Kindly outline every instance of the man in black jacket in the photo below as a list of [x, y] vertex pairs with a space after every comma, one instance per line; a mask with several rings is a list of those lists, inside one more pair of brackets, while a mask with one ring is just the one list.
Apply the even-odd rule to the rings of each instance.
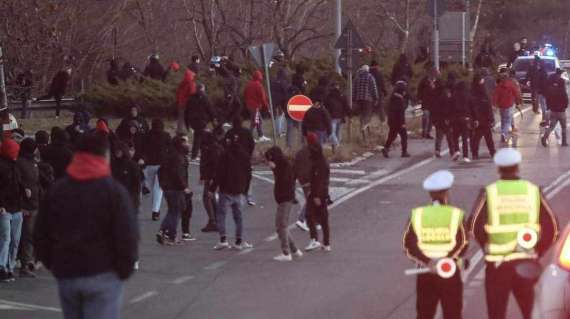
[[37, 146], [35, 141], [30, 138], [26, 138], [21, 142], [19, 156], [17, 163], [20, 172], [22, 184], [24, 188], [24, 196], [22, 204], [23, 222], [20, 243], [19, 259], [21, 263], [20, 277], [35, 277], [34, 271], [35, 269], [35, 261], [33, 245], [33, 231], [38, 209], [41, 189], [40, 182], [40, 173], [38, 163], [35, 157], [35, 153]]
[[295, 199], [295, 175], [292, 166], [285, 157], [280, 147], [274, 146], [265, 153], [265, 157], [269, 166], [273, 171], [275, 179], [274, 196], [278, 205], [276, 215], [276, 219], [275, 223], [277, 233], [281, 243], [282, 254], [273, 258], [277, 261], [293, 261], [292, 255], [298, 258], [302, 257], [302, 252], [298, 249], [293, 241], [290, 233], [288, 229], [289, 222], [289, 215]]
[[141, 201], [140, 196], [142, 185], [143, 175], [139, 165], [132, 159], [130, 148], [125, 142], [117, 142], [113, 149], [114, 156], [111, 164], [112, 176], [126, 188], [129, 194], [136, 212], [138, 213]]
[[38, 259], [53, 273], [57, 280], [62, 309], [65, 318], [97, 317], [102, 318], [119, 318], [124, 280], [128, 279], [134, 271], [134, 265], [138, 257], [139, 232], [135, 212], [128, 194], [124, 187], [111, 177], [109, 146], [107, 138], [100, 133], [89, 133], [81, 138], [71, 163], [67, 169], [67, 175], [56, 182], [40, 206], [34, 236], [34, 242]]
[[22, 204], [24, 197], [24, 188], [22, 182], [21, 170], [18, 165], [17, 161], [19, 150], [19, 146], [13, 139], [5, 139], [0, 146], [0, 281], [5, 282], [15, 281], [15, 278], [13, 274], [15, 266], [21, 232], [22, 222]]
[[[311, 241], [305, 250], [310, 251], [320, 248], [327, 252], [331, 252], [330, 240], [330, 236], [328, 204], [330, 199], [329, 193], [330, 169], [328, 162], [324, 155], [320, 144], [313, 144], [309, 147], [312, 164], [313, 162], [310, 183], [310, 191], [307, 203], [307, 215], [310, 232]], [[321, 225], [323, 233], [323, 243], [318, 242], [317, 224]]]
[[199, 153], [202, 135], [209, 122], [215, 122], [216, 115], [206, 93], [206, 87], [202, 84], [198, 84], [197, 89], [197, 93], [193, 95], [189, 98], [187, 107], [185, 109], [185, 120], [187, 128], [192, 128], [193, 132], [193, 142], [191, 154], [192, 159], [196, 159]]
[[451, 120], [453, 108], [453, 99], [452, 90], [447, 87], [441, 87], [437, 92], [437, 106], [434, 106], [431, 111], [431, 119], [436, 130], [435, 147], [435, 157], [440, 158], [441, 156], [441, 146], [444, 136], [446, 139], [451, 153], [454, 153], [454, 151], [451, 133]]
[[434, 139], [431, 135], [431, 130], [433, 125], [431, 117], [431, 110], [435, 107], [437, 107], [438, 98], [438, 94], [440, 91], [441, 83], [439, 79], [439, 71], [433, 67], [426, 76], [420, 81], [417, 92], [417, 96], [421, 104], [422, 110], [422, 137], [428, 139]]
[[[251, 161], [255, 148], [255, 142], [251, 130], [246, 129], [242, 127], [242, 119], [240, 116], [236, 116], [233, 120], [233, 124], [231, 129], [226, 133], [224, 139], [226, 148], [228, 147], [237, 136], [237, 142], [242, 149], [249, 155]], [[252, 178], [252, 170], [250, 164], [250, 173], [248, 179], [246, 192], [245, 193], [248, 206], [255, 206], [256, 204], [253, 200], [250, 193], [250, 189]]]
[[73, 153], [68, 145], [69, 139], [67, 132], [57, 126], [52, 129], [51, 139], [51, 143], [41, 151], [42, 160], [49, 164], [54, 170], [55, 179], [59, 179], [65, 175], [65, 171], [71, 160]]
[[390, 99], [390, 105], [388, 115], [389, 135], [382, 151], [384, 157], [388, 158], [389, 151], [392, 144], [398, 135], [400, 136], [402, 149], [401, 155], [403, 158], [410, 157], [409, 153], [407, 151], [407, 129], [405, 121], [405, 111], [407, 107], [409, 97], [407, 93], [407, 86], [405, 81], [398, 81]]
[[378, 94], [378, 98], [377, 102], [375, 106], [375, 110], [378, 114], [380, 121], [383, 122], [386, 120], [386, 114], [383, 103], [383, 98], [388, 95], [387, 91], [384, 77], [380, 69], [379, 63], [375, 60], [373, 60], [370, 65], [370, 74], [375, 78]]
[[209, 190], [213, 182], [216, 175], [216, 172], [220, 158], [223, 152], [223, 147], [218, 142], [214, 134], [210, 132], [205, 132], [202, 139], [201, 150], [202, 157], [200, 163], [200, 180], [203, 185], [203, 197], [202, 195], [203, 204], [208, 216], [208, 223], [202, 230], [202, 232], [217, 232], [218, 230], [216, 224], [216, 201], [214, 197], [208, 196]]
[[145, 68], [143, 74], [143, 76], [148, 77], [155, 80], [160, 81], [164, 80], [165, 75], [166, 73], [164, 68], [160, 63], [158, 54], [152, 54], [149, 58], [149, 62], [147, 66]]
[[141, 108], [137, 105], [131, 105], [129, 109], [129, 114], [124, 118], [121, 121], [115, 132], [121, 140], [123, 136], [128, 135], [129, 128], [132, 124], [136, 125], [137, 131], [142, 134], [146, 134], [149, 130], [149, 126], [147, 121], [141, 114]]
[[54, 98], [56, 102], [56, 118], [59, 118], [61, 106], [61, 102], [67, 88], [69, 82], [71, 78], [72, 69], [68, 67], [68, 68], [60, 71], [56, 74], [52, 80], [50, 88], [46, 95], [38, 98], [35, 100], [43, 100], [51, 98]]
[[561, 77], [563, 70], [558, 69], [549, 81], [546, 98], [547, 106], [550, 112], [549, 119], [549, 126], [541, 140], [543, 146], [548, 146], [548, 138], [559, 122], [562, 130], [562, 147], [568, 147], [567, 138], [567, 128], [566, 109], [568, 108], [569, 100], [566, 89], [565, 81]]
[[[171, 244], [176, 243], [177, 224], [180, 217], [187, 207], [187, 201], [185, 195], [190, 195], [191, 193], [189, 186], [189, 162], [187, 159], [190, 149], [187, 137], [177, 136], [173, 140], [173, 145], [166, 160], [161, 166], [159, 173], [159, 177], [160, 185], [164, 192], [164, 196], [167, 202], [168, 209], [167, 214], [163, 220], [156, 240], [161, 244]], [[185, 236], [184, 240], [193, 240], [189, 232]]]
[[349, 117], [351, 113], [347, 98], [343, 95], [338, 85], [334, 85], [331, 89], [325, 101], [325, 106], [330, 115], [331, 119], [331, 130], [332, 132], [330, 136], [331, 142], [333, 147], [333, 151], [339, 146], [341, 141], [342, 135], [342, 125], [345, 121], [345, 119]]
[[220, 159], [214, 181], [211, 186], [209, 196], [213, 197], [215, 192], [219, 189], [219, 206], [217, 212], [217, 225], [220, 236], [220, 241], [213, 249], [220, 250], [231, 247], [227, 241], [225, 219], [227, 214], [232, 213], [234, 221], [236, 225], [236, 238], [234, 247], [239, 250], [252, 248], [252, 245], [243, 240], [243, 222], [242, 218], [243, 204], [243, 197], [247, 192], [249, 183], [251, 179], [251, 155], [241, 146], [240, 135], [236, 133], [226, 137], [227, 147]]
[[332, 132], [331, 117], [329, 112], [323, 106], [324, 101], [317, 101], [306, 113], [303, 119], [302, 126], [302, 132], [303, 136], [307, 136], [307, 133], [312, 132], [316, 134], [319, 138], [319, 142], [323, 145], [327, 142], [328, 137], [330, 136]]

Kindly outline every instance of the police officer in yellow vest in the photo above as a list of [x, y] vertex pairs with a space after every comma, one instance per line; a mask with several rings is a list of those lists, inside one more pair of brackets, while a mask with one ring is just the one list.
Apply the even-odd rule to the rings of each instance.
[[411, 217], [404, 236], [404, 248], [408, 257], [420, 267], [425, 268], [431, 268], [431, 272], [418, 275], [417, 280], [417, 295], [416, 306], [418, 319], [432, 319], [435, 315], [437, 306], [440, 301], [445, 319], [460, 319], [462, 315], [463, 289], [460, 267], [456, 267], [455, 273], [449, 278], [443, 278], [434, 270], [439, 261], [448, 259], [456, 265], [461, 265], [460, 256], [466, 251], [467, 245], [466, 234], [463, 222], [464, 212], [460, 209], [449, 205], [449, 191], [453, 184], [454, 176], [448, 171], [438, 171], [427, 178], [424, 182], [423, 187], [430, 195], [433, 204], [417, 208], [412, 211]]
[[558, 235], [557, 221], [540, 188], [530, 182], [519, 178], [519, 166], [523, 157], [520, 152], [511, 148], [503, 148], [495, 155], [494, 161], [498, 168], [500, 179], [482, 190], [471, 215], [470, 228], [475, 238], [484, 251], [486, 264], [485, 288], [488, 314], [490, 319], [505, 319], [509, 296], [512, 291], [525, 319], [530, 319], [534, 297], [534, 285], [540, 273], [540, 267], [537, 261], [555, 241]]

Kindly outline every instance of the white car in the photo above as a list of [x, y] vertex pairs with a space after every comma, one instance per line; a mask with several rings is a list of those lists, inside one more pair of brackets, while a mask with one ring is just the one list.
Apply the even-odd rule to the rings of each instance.
[[570, 224], [569, 224], [557, 244], [554, 250], [554, 256], [552, 262], [544, 269], [542, 274], [536, 287], [535, 303], [533, 311], [533, 319], [566, 319], [570, 318]]
[[[527, 77], [532, 64], [535, 59], [535, 56], [520, 56], [513, 62], [512, 67], [515, 71], [515, 75], [521, 86], [522, 92], [530, 92], [529, 81], [531, 81]], [[561, 64], [557, 57], [553, 56], [540, 56], [540, 58], [549, 76], [555, 73], [558, 68], [561, 68]], [[562, 76], [567, 80], [566, 75]]]

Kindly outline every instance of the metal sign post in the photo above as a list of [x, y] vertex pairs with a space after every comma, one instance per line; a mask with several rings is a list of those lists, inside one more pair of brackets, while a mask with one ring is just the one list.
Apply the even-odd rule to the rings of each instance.
[[441, 70], [440, 69], [439, 45], [439, 32], [438, 17], [439, 19], [438, 10], [438, 2], [439, 1], [435, 0], [433, 8], [434, 8], [433, 15], [433, 20], [434, 32], [433, 30], [434, 38], [434, 65], [437, 71]]
[[8, 102], [6, 88], [6, 84], [4, 70], [4, 58], [2, 48], [0, 45], [0, 109], [8, 106]]
[[[342, 0], [336, 0], [336, 12], [335, 16], [336, 18], [335, 33], [337, 38], [341, 37], [342, 31]], [[342, 74], [341, 68], [338, 61], [341, 53], [341, 49], [335, 49], [335, 61], [337, 61], [336, 66], [336, 71], [338, 74]]]
[[264, 44], [260, 46], [261, 58], [265, 73], [266, 84], [267, 88], [269, 103], [269, 109], [272, 121], [273, 135], [273, 144], [276, 145], [278, 136], [277, 133], [274, 113], [272, 97], [271, 92], [270, 81], [269, 64], [271, 60], [272, 56], [273, 48], [273, 44]]

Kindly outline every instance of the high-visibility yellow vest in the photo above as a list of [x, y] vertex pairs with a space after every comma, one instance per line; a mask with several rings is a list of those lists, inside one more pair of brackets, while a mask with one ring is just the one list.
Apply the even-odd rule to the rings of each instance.
[[517, 240], [517, 236], [520, 230], [524, 228], [529, 228], [535, 230], [540, 236], [540, 229], [539, 218], [541, 197], [539, 188], [530, 182], [522, 180], [501, 180], [486, 187], [488, 219], [485, 228], [488, 235], [488, 241], [486, 249], [486, 260], [490, 262], [500, 262], [535, 257], [534, 251], [527, 251], [520, 249]]
[[412, 226], [417, 237], [419, 249], [429, 258], [442, 258], [447, 257], [457, 244], [456, 236], [460, 226], [463, 221], [464, 212], [457, 208], [450, 206], [439, 206], [430, 206], [420, 207], [412, 210], [412, 215], [411, 220]]

